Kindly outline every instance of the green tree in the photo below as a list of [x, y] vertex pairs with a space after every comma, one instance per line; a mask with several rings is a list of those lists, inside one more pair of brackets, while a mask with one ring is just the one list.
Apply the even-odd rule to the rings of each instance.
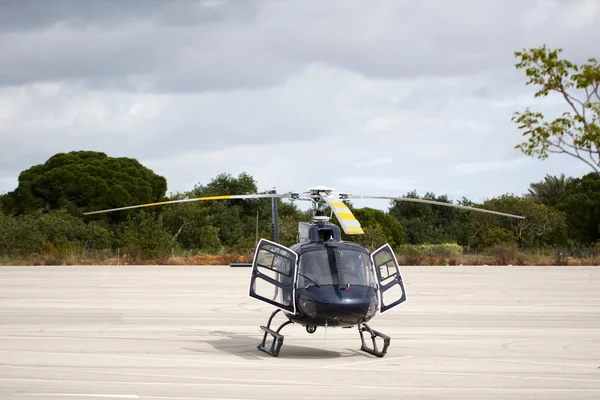
[[100, 223], [95, 221], [91, 221], [86, 224], [86, 228], [83, 233], [79, 240], [83, 243], [84, 248], [89, 249], [103, 250], [112, 248], [112, 244], [113, 238], [112, 232]]
[[[298, 222], [300, 222], [300, 219], [288, 214], [289, 215], [281, 215], [279, 219], [279, 233], [280, 243], [285, 246], [290, 246], [298, 242]], [[270, 230], [264, 231], [262, 237], [270, 238]]]
[[[391, 200], [390, 205], [389, 214], [398, 220], [404, 228], [405, 236], [405, 242], [409, 244], [421, 244], [428, 243], [432, 244], [448, 242], [456, 242], [459, 230], [459, 222], [460, 210], [454, 208], [396, 200]], [[432, 200], [452, 204], [446, 195], [437, 196], [433, 193], [428, 192], [421, 199]], [[403, 197], [419, 199], [421, 198], [415, 191], [411, 191]]]
[[[361, 225], [365, 234], [357, 235], [351, 235], [345, 234], [335, 214], [332, 215], [331, 222], [340, 227], [342, 240], [355, 242], [371, 250], [373, 250], [387, 243], [392, 247], [396, 247], [404, 243], [404, 230], [402, 225], [393, 217], [387, 213], [381, 210], [368, 207], [354, 208], [351, 202], [346, 200], [344, 202]], [[328, 206], [325, 211], [326, 216], [331, 214], [331, 210]]]
[[544, 120], [544, 115], [540, 112], [534, 112], [528, 106], [524, 112], [516, 112], [512, 119], [523, 132], [523, 136], [527, 137], [527, 141], [515, 146], [525, 154], [543, 159], [547, 158], [549, 153], [566, 154], [580, 160], [589, 166], [595, 173], [600, 173], [600, 65], [595, 58], [590, 58], [586, 63], [579, 65], [559, 57], [562, 49], [551, 50], [545, 46], [514, 52], [518, 60], [516, 67], [524, 70], [528, 79], [527, 84], [537, 86], [535, 97], [545, 97], [554, 92], [564, 99], [566, 110], [561, 116], [549, 122]]
[[38, 230], [45, 236], [46, 240], [50, 242], [57, 248], [74, 247], [81, 247], [80, 240], [85, 236], [86, 226], [82, 219], [73, 216], [64, 209], [44, 213], [38, 212], [32, 215], [37, 217]]
[[555, 207], [562, 198], [566, 192], [568, 183], [574, 178], [568, 177], [568, 178], [562, 173], [560, 177], [552, 176], [547, 174], [543, 181], [530, 184], [529, 195], [536, 200], [548, 206]]
[[111, 245], [111, 233], [98, 222], [86, 223], [81, 219], [72, 215], [64, 209], [44, 213], [40, 211], [31, 214], [16, 216], [10, 216], [0, 213], [0, 254], [10, 255], [15, 254], [23, 256], [34, 253], [40, 253], [47, 247], [58, 251], [84, 249], [109, 249]]
[[48, 210], [67, 207], [73, 211], [80, 210], [89, 211], [158, 201], [163, 199], [167, 188], [166, 179], [140, 164], [137, 160], [129, 158], [112, 158], [103, 153], [88, 151], [75, 151], [68, 153], [60, 153], [53, 156], [43, 164], [33, 166], [20, 174], [18, 188], [6, 195], [3, 203], [4, 211], [22, 214], [41, 209]]
[[364, 245], [372, 248], [376, 246], [378, 247], [386, 243], [393, 247], [399, 246], [404, 243], [404, 230], [402, 224], [397, 221], [393, 216], [386, 212], [368, 207], [356, 209], [351, 210], [363, 227], [365, 232], [365, 237], [357, 237], [359, 242], [363, 239], [367, 241]]
[[600, 176], [595, 173], [590, 173], [580, 178], [576, 178], [568, 183], [565, 195], [556, 207], [566, 214], [569, 237], [584, 244], [592, 244], [600, 240]]
[[[212, 218], [205, 203], [195, 202], [191, 203], [176, 204], [169, 206], [162, 210], [163, 221], [165, 228], [172, 236], [172, 241], [174, 245], [176, 243], [183, 248], [188, 250], [195, 249], [209, 251], [220, 249], [221, 245], [218, 234], [218, 228], [212, 225]], [[189, 197], [189, 194], [177, 194], [170, 197], [170, 201]]]
[[[254, 240], [256, 228], [256, 216], [258, 211], [259, 219], [259, 232], [270, 230], [271, 222], [271, 199], [232, 199], [230, 200], [212, 200], [205, 203], [213, 225], [219, 229], [219, 239], [224, 246], [232, 246], [241, 241], [250, 237]], [[220, 174], [214, 178], [206, 185], [197, 185], [192, 192], [194, 197], [227, 195], [258, 194], [258, 188], [253, 177], [243, 171], [236, 177], [226, 173]]]
[[[373, 224], [375, 225], [363, 226], [364, 234], [362, 235], [356, 235], [352, 237], [351, 241], [355, 242], [363, 246], [369, 250], [373, 251], [385, 244], [390, 242], [382, 226], [378, 224]], [[394, 245], [390, 243], [391, 248], [396, 248], [399, 246]]]
[[472, 213], [468, 228], [470, 240], [468, 244], [474, 247], [485, 248], [504, 242], [517, 242], [521, 247], [534, 248], [538, 247], [560, 245], [566, 243], [567, 237], [567, 227], [565, 214], [528, 198], [506, 194], [483, 202], [482, 208], [524, 216], [525, 219], [511, 218], [475, 212]]
[[25, 256], [32, 253], [41, 253], [43, 249], [43, 245], [46, 239], [45, 235], [38, 229], [37, 218], [31, 215], [19, 216], [11, 216], [0, 213], [0, 254], [7, 256]]
[[164, 258], [170, 255], [172, 247], [172, 235], [164, 228], [162, 216], [156, 213], [151, 213], [142, 209], [135, 215], [128, 215], [125, 221], [119, 224], [116, 230], [116, 236], [115, 245], [122, 249], [122, 254], [129, 256], [133, 261], [151, 260], [159, 258]]

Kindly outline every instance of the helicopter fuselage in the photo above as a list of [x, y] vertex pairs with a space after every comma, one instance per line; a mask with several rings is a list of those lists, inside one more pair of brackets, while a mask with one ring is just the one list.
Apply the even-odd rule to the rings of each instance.
[[329, 240], [296, 244], [290, 248], [299, 255], [295, 294], [296, 306], [296, 314], [286, 313], [289, 319], [302, 325], [351, 327], [368, 321], [375, 315], [378, 309], [378, 287], [367, 249], [353, 242], [349, 242]]

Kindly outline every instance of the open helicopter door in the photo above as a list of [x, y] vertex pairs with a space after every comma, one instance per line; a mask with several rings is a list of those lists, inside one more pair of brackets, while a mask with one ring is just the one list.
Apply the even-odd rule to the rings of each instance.
[[255, 254], [252, 266], [249, 294], [250, 296], [278, 307], [284, 310], [295, 314], [296, 309], [294, 284], [297, 266], [298, 254], [289, 248], [263, 238], [258, 244]]
[[394, 253], [388, 243], [371, 253], [371, 259], [372, 259], [380, 289], [380, 303], [379, 312], [383, 313], [391, 308], [400, 304], [406, 300], [406, 294], [400, 269]]

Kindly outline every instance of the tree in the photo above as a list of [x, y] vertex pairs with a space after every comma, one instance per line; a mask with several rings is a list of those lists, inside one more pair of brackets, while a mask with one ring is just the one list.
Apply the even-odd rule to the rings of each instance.
[[89, 249], [107, 249], [111, 247], [111, 239], [110, 232], [96, 221], [92, 221], [88, 223], [84, 222], [81, 218], [71, 215], [66, 209], [62, 209], [44, 213], [38, 212], [30, 215], [36, 218], [37, 228], [53, 246], [59, 249], [71, 248], [72, 249], [82, 248]]
[[557, 209], [566, 213], [569, 237], [584, 244], [592, 244], [600, 240], [600, 176], [595, 173], [590, 173], [582, 177], [574, 179], [568, 183], [565, 195], [557, 205]]
[[470, 246], [483, 248], [504, 242], [517, 242], [521, 248], [531, 248], [564, 244], [567, 239], [566, 217], [563, 213], [552, 208], [536, 202], [532, 199], [506, 194], [483, 202], [482, 208], [524, 216], [526, 219], [520, 219], [473, 212], [469, 226]]
[[[259, 231], [262, 232], [270, 228], [271, 222], [271, 199], [234, 199], [230, 200], [212, 200], [205, 203], [213, 225], [219, 229], [219, 239], [224, 246], [232, 246], [244, 238], [251, 237], [253, 242], [255, 237], [257, 210], [259, 215]], [[257, 194], [258, 190], [254, 178], [246, 173], [242, 172], [236, 178], [229, 174], [219, 174], [206, 185], [197, 185], [191, 193], [194, 197], [239, 194]]]
[[[373, 250], [387, 243], [394, 247], [398, 246], [404, 243], [404, 231], [402, 226], [396, 219], [386, 212], [368, 207], [358, 208], [354, 208], [350, 202], [345, 203], [359, 222], [364, 231], [364, 235], [346, 235], [341, 228], [342, 240], [346, 240], [354, 242]], [[337, 218], [334, 213], [332, 220], [333, 223], [341, 227]]]
[[22, 214], [41, 209], [48, 211], [52, 209], [67, 208], [74, 212], [81, 210], [87, 211], [160, 201], [164, 198], [167, 186], [166, 179], [140, 164], [137, 160], [129, 158], [112, 158], [103, 153], [90, 151], [76, 151], [68, 153], [59, 153], [53, 156], [43, 164], [33, 166], [20, 174], [18, 187], [3, 198], [3, 210], [10, 213]]
[[38, 228], [37, 218], [30, 215], [22, 216], [10, 216], [0, 213], [0, 255], [18, 255], [22, 256], [34, 253], [41, 253], [43, 249], [43, 245], [46, 239], [45, 235]]
[[543, 181], [530, 184], [530, 190], [528, 188], [529, 196], [545, 205], [553, 207], [557, 205], [566, 191], [568, 183], [572, 181], [573, 178], [569, 177], [568, 178], [562, 173], [560, 177], [552, 176], [547, 174]]
[[[188, 250], [195, 249], [199, 249], [209, 251], [220, 249], [221, 245], [218, 235], [218, 228], [211, 225], [211, 217], [208, 213], [206, 205], [200, 202], [176, 204], [164, 208], [162, 215], [165, 228], [172, 236], [172, 242], [178, 244], [183, 248]], [[171, 196], [170, 200], [182, 199], [188, 196], [178, 194], [175, 196]]]
[[[422, 244], [427, 243], [432, 244], [456, 241], [459, 230], [457, 224], [460, 210], [448, 207], [402, 201], [396, 200], [391, 200], [390, 205], [389, 214], [398, 220], [404, 228], [405, 236], [405, 242], [411, 244]], [[422, 198], [428, 200], [451, 203], [446, 195], [437, 196], [432, 193], [426, 193]], [[406, 194], [404, 197], [420, 199], [415, 190]]]
[[589, 166], [595, 172], [600, 174], [600, 65], [595, 58], [590, 58], [587, 63], [580, 65], [559, 57], [562, 49], [551, 50], [544, 45], [538, 48], [514, 52], [519, 59], [516, 68], [525, 70], [526, 75], [529, 79], [526, 85], [538, 85], [535, 97], [546, 97], [552, 92], [557, 93], [565, 99], [567, 111], [551, 122], [545, 121], [543, 113], [531, 111], [528, 106], [524, 112], [515, 112], [511, 120], [517, 124], [520, 130], [524, 130], [523, 136], [527, 137], [527, 141], [515, 146], [525, 154], [543, 159], [547, 158], [549, 153], [566, 154], [580, 160]]
[[172, 247], [172, 235], [164, 229], [162, 216], [154, 212], [148, 212], [144, 210], [140, 210], [135, 216], [128, 215], [125, 221], [119, 224], [116, 230], [116, 245], [123, 249], [123, 254], [125, 254], [134, 261], [150, 260], [160, 258], [165, 258], [170, 255]]
[[15, 216], [7, 216], [0, 212], [0, 254], [7, 255], [26, 255], [36, 253], [40, 253], [45, 250], [52, 249], [58, 251], [85, 249], [107, 249], [111, 247], [111, 236], [108, 230], [95, 221], [86, 223], [80, 218], [74, 216], [64, 209], [43, 213], [39, 211], [25, 215]]
[[[404, 231], [402, 225], [393, 217], [389, 214], [380, 210], [368, 207], [364, 207], [359, 209], [353, 209], [353, 212], [362, 225], [368, 230], [380, 230], [383, 235], [383, 238], [393, 247], [398, 246], [404, 243]], [[381, 246], [386, 243], [380, 243]]]

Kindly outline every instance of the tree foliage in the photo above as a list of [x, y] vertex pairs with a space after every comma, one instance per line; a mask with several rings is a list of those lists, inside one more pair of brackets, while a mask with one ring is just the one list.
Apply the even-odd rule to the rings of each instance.
[[519, 219], [474, 212], [468, 227], [470, 239], [470, 243], [473, 247], [486, 248], [503, 242], [507, 243], [516, 242], [521, 247], [532, 248], [550, 245], [557, 245], [566, 243], [566, 219], [563, 213], [552, 208], [536, 202], [532, 199], [506, 194], [483, 202], [482, 208], [524, 216], [526, 219]]
[[[213, 225], [218, 228], [219, 241], [226, 246], [232, 246], [244, 237], [255, 236], [256, 218], [257, 210], [259, 214], [259, 230], [264, 229], [267, 223], [265, 218], [267, 214], [270, 218], [270, 211], [267, 212], [267, 202], [258, 199], [250, 200], [242, 200], [234, 199], [230, 200], [209, 201], [205, 203]], [[226, 195], [233, 194], [254, 194], [258, 193], [257, 185], [253, 177], [246, 173], [240, 173], [237, 178], [225, 173], [218, 175], [206, 185], [197, 185], [192, 192], [194, 197]], [[270, 208], [270, 199], [268, 203]]]
[[109, 157], [104, 153], [89, 151], [75, 151], [68, 153], [59, 153], [51, 157], [43, 164], [33, 166], [20, 174], [18, 188], [6, 195], [3, 202], [3, 211], [21, 214], [28, 213], [40, 209], [48, 210], [68, 207], [74, 211], [79, 209], [86, 211], [159, 201], [164, 198], [167, 186], [166, 179], [158, 175], [134, 159]]
[[[373, 250], [387, 243], [394, 247], [404, 243], [404, 230], [401, 224], [392, 216], [384, 211], [368, 207], [360, 208], [356, 208], [349, 202], [345, 202], [351, 211], [360, 223], [364, 231], [364, 235], [347, 235], [341, 230], [343, 240], [353, 241]], [[334, 214], [332, 222], [339, 226], [339, 222]]]
[[[410, 244], [433, 243], [439, 243], [456, 241], [459, 229], [458, 222], [461, 211], [457, 209], [448, 207], [410, 202], [404, 201], [392, 200], [390, 204], [389, 214], [398, 220], [404, 228], [405, 234], [405, 242]], [[410, 198], [431, 200], [448, 203], [452, 203], [446, 195], [437, 196], [433, 193], [428, 192], [422, 198], [414, 191], [407, 193], [404, 197]]]
[[31, 214], [16, 216], [10, 216], [0, 213], [0, 254], [9, 255], [23, 255], [35, 253], [41, 253], [49, 249], [63, 250], [90, 249], [103, 249], [110, 248], [112, 244], [112, 238], [109, 230], [97, 222], [86, 223], [80, 218], [72, 215], [65, 209], [44, 213], [37, 211]]
[[[177, 250], [209, 252], [252, 251], [260, 237], [271, 238], [271, 199], [206, 201], [131, 210], [113, 219], [83, 217], [77, 209], [85, 209], [129, 205], [118, 203], [119, 196], [112, 195], [121, 191], [108, 192], [96, 206], [78, 203], [93, 197], [76, 191], [84, 191], [87, 184], [83, 176], [94, 169], [101, 170], [105, 156], [78, 153], [54, 158], [47, 165], [35, 166], [22, 173], [19, 188], [0, 200], [11, 213], [0, 212], [0, 256], [17, 257], [40, 254], [64, 254], [78, 250], [119, 249], [120, 253], [135, 261], [156, 261], [167, 257]], [[515, 219], [440, 206], [392, 200], [388, 212], [367, 207], [359, 208], [345, 201], [363, 227], [365, 235], [342, 235], [342, 239], [356, 242], [372, 250], [388, 242], [393, 248], [408, 251], [402, 257], [414, 257], [443, 256], [449, 263], [458, 253], [444, 250], [464, 247], [492, 252], [496, 249], [509, 249], [513, 252], [526, 248], [589, 247], [600, 242], [600, 175], [592, 173], [579, 178], [546, 175], [543, 181], [531, 183], [528, 195], [520, 196], [505, 194], [477, 204], [465, 198], [458, 200], [458, 204], [478, 207], [525, 216], [527, 219]], [[228, 174], [219, 174], [206, 185], [199, 185], [188, 191], [171, 195], [168, 200], [215, 195], [260, 193], [253, 176], [243, 173], [235, 177]], [[278, 199], [280, 242], [287, 247], [297, 242], [298, 222], [311, 220], [311, 213], [297, 208], [296, 203]], [[143, 202], [164, 198], [164, 186], [160, 183], [153, 187], [152, 173], [144, 177], [141, 173], [138, 192], [133, 180], [123, 186], [127, 201], [147, 196]], [[450, 203], [448, 196], [426, 193], [422, 198]], [[74, 171], [81, 171], [82, 187], [75, 190], [76, 185], [70, 182], [76, 175]], [[106, 176], [105, 183], [119, 176], [105, 171], [93, 176]], [[136, 177], [135, 172], [122, 168], [121, 173]], [[414, 190], [403, 197], [421, 198]], [[429, 250], [412, 254], [415, 248]], [[124, 161], [113, 165], [127, 166], [129, 162]], [[41, 189], [56, 187], [47, 193]], [[118, 182], [128, 181], [122, 175]], [[50, 205], [42, 207], [41, 199]], [[340, 225], [334, 215], [332, 222]]]
[[530, 183], [529, 196], [539, 202], [548, 206], [555, 207], [562, 198], [566, 192], [568, 183], [572, 181], [572, 177], [567, 177], [563, 174], [559, 177], [547, 174], [542, 182]]
[[10, 256], [24, 256], [34, 253], [40, 253], [43, 249], [43, 245], [46, 240], [46, 238], [38, 228], [38, 222], [36, 217], [32, 215], [27, 215], [15, 217], [6, 215], [0, 212], [0, 254]]
[[164, 227], [171, 236], [172, 243], [186, 250], [195, 249], [204, 249], [210, 251], [221, 249], [221, 243], [219, 239], [219, 229], [212, 225], [212, 219], [205, 204], [197, 203], [191, 203], [177, 204], [166, 208], [162, 213]]
[[571, 180], [568, 184], [564, 195], [558, 203], [557, 208], [565, 213], [567, 222], [569, 238], [588, 245], [600, 241], [600, 176], [595, 173], [590, 173], [582, 177]]
[[[393, 217], [391, 215], [380, 210], [367, 207], [365, 207], [358, 209], [354, 209], [353, 213], [363, 226], [368, 230], [379, 230], [387, 242], [392, 246], [397, 246], [403, 244], [405, 235], [402, 225]], [[380, 243], [381, 246], [386, 243]]]
[[141, 211], [134, 216], [129, 215], [124, 222], [121, 223], [116, 230], [116, 238], [115, 245], [122, 249], [123, 254], [135, 261], [158, 259], [167, 257], [171, 254], [172, 246], [172, 237], [164, 228], [163, 217], [156, 213], [150, 213], [145, 211]]
[[580, 160], [589, 166], [595, 173], [600, 173], [600, 63], [594, 58], [590, 58], [586, 63], [579, 65], [560, 57], [561, 49], [550, 49], [545, 46], [514, 52], [519, 60], [515, 66], [519, 69], [524, 69], [528, 79], [527, 85], [536, 85], [535, 97], [545, 97], [554, 92], [564, 98], [566, 111], [559, 117], [547, 122], [542, 113], [533, 111], [528, 106], [524, 112], [516, 112], [512, 119], [522, 131], [527, 140], [515, 147], [530, 156], [536, 156], [541, 159], [547, 158], [549, 153], [566, 154]]

